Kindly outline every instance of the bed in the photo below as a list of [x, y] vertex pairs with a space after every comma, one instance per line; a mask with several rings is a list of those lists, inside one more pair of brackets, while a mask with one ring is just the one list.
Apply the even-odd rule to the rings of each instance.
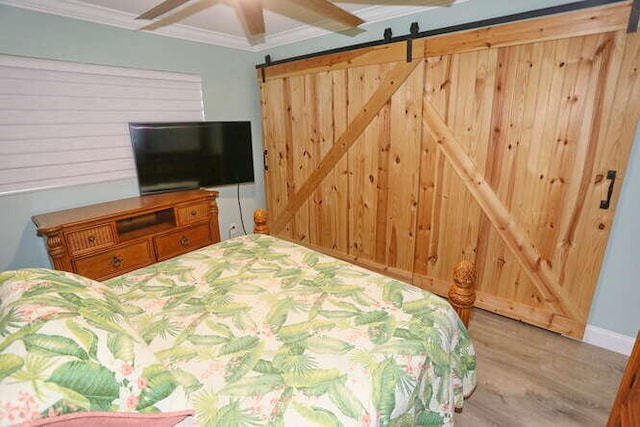
[[29, 268], [0, 274], [0, 425], [56, 423], [102, 425], [219, 425], [223, 426], [302, 425], [358, 426], [421, 425], [430, 426], [453, 425], [453, 414], [475, 387], [475, 354], [465, 326], [447, 301], [431, 293], [269, 235], [255, 234], [231, 239], [100, 283], [68, 272]]

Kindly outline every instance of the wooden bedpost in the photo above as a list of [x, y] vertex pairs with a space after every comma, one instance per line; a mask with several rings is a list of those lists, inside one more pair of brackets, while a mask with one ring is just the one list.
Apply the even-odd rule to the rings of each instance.
[[476, 298], [475, 289], [476, 272], [473, 263], [467, 260], [463, 260], [457, 264], [454, 269], [453, 276], [454, 283], [450, 287], [448, 294], [449, 301], [466, 327], [468, 328], [471, 310]]
[[257, 234], [269, 234], [269, 228], [267, 224], [267, 214], [266, 210], [262, 209], [256, 209], [253, 216], [255, 225], [253, 232]]

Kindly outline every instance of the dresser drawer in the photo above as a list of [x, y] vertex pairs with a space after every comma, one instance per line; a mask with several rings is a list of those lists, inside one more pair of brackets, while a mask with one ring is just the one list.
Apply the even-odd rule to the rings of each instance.
[[71, 255], [78, 255], [115, 244], [116, 242], [115, 236], [112, 227], [109, 225], [101, 225], [85, 229], [66, 233], [66, 239], [68, 250]]
[[164, 260], [205, 246], [212, 243], [210, 230], [208, 224], [203, 224], [154, 238], [154, 243], [158, 260]]
[[184, 206], [180, 206], [176, 208], [177, 214], [178, 225], [183, 225], [192, 223], [206, 219], [209, 215], [209, 203], [205, 202]]
[[77, 273], [96, 280], [101, 280], [119, 275], [124, 273], [150, 264], [154, 262], [148, 241], [143, 241], [138, 243], [133, 244], [79, 259], [74, 261], [75, 269]]

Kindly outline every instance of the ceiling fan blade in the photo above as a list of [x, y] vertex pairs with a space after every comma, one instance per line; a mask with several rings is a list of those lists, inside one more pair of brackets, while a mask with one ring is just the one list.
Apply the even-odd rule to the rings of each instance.
[[350, 27], [356, 27], [364, 23], [365, 21], [355, 15], [350, 13], [327, 0], [304, 0], [300, 1], [300, 5], [316, 12], [326, 17], [344, 24]]
[[170, 11], [180, 6], [190, 0], [166, 0], [153, 8], [143, 13], [134, 19], [138, 20], [141, 19], [148, 20], [153, 19]]
[[153, 31], [179, 22], [216, 4], [217, 0], [201, 0], [187, 6], [172, 14], [166, 16], [156, 21], [150, 23], [139, 29], [147, 32], [148, 31]]
[[237, 0], [236, 4], [240, 11], [248, 31], [250, 35], [265, 34], [265, 25], [263, 13], [262, 2], [261, 0]]

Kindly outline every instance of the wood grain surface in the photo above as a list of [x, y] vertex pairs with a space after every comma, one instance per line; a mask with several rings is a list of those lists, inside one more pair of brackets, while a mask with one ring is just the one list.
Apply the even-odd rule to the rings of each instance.
[[[402, 278], [441, 295], [455, 265], [462, 259], [475, 263], [477, 274], [477, 306], [581, 339], [585, 328], [640, 111], [640, 35], [621, 30], [630, 10], [630, 2], [620, 3], [491, 28], [414, 40], [412, 63], [398, 57], [407, 44], [396, 43], [268, 67], [266, 82], [261, 82], [264, 138], [267, 154], [266, 191], [273, 233]], [[609, 210], [600, 209], [600, 202], [607, 197], [609, 169], [618, 173]]]
[[463, 411], [455, 416], [455, 427], [571, 427], [602, 426], [606, 424], [626, 362], [625, 356], [481, 310], [474, 309], [469, 330], [476, 350], [478, 362], [478, 386], [474, 393], [465, 403]]

